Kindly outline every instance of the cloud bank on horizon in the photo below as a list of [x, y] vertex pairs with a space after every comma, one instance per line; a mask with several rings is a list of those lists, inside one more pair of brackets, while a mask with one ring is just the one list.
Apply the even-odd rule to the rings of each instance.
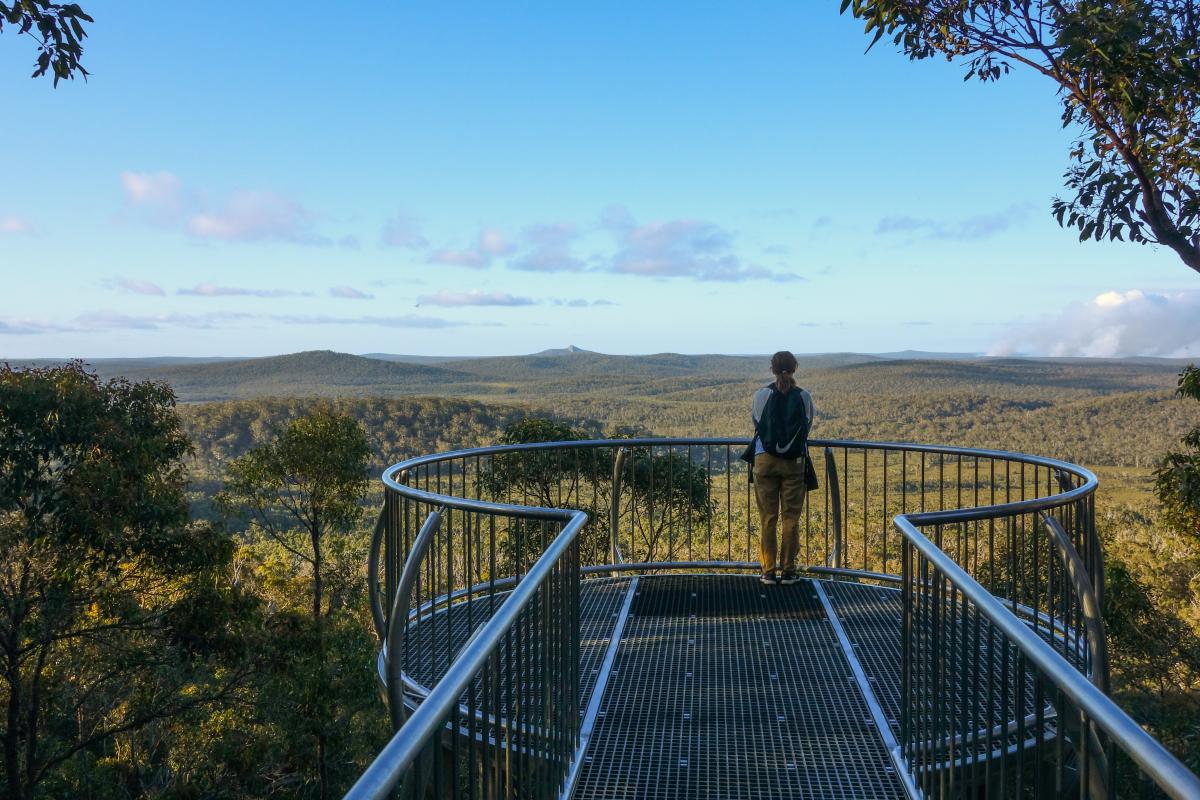
[[1089, 301], [1072, 304], [1057, 315], [1013, 328], [996, 340], [988, 350], [988, 355], [999, 356], [1025, 354], [1053, 356], [1110, 357], [1149, 356], [1186, 358], [1200, 355], [1200, 290], [1160, 293], [1131, 288], [1124, 292], [1110, 291], [1099, 294]]
[[[700, 284], [799, 284], [811, 281], [788, 264], [805, 254], [792, 246], [760, 242], [753, 248], [741, 247], [737, 229], [696, 217], [669, 217], [641, 221], [624, 205], [612, 205], [587, 225], [563, 220], [514, 226], [517, 236], [490, 224], [479, 225], [466, 242], [428, 236], [417, 216], [402, 210], [384, 218], [376, 240], [379, 251], [403, 252], [435, 274], [446, 287], [410, 297], [413, 305], [450, 309], [483, 308], [505, 315], [526, 306], [585, 308], [618, 305], [622, 300], [552, 296], [481, 287], [478, 275], [591, 275], [611, 282], [621, 278]], [[112, 219], [119, 227], [135, 222], [180, 236], [184, 241], [218, 243], [228, 247], [282, 246], [359, 248], [363, 230], [339, 238], [322, 230], [329, 218], [273, 191], [237, 190], [218, 202], [169, 171], [126, 171], [118, 175], [125, 208]], [[987, 347], [988, 355], [1017, 355], [1120, 357], [1138, 355], [1187, 357], [1200, 353], [1200, 291], [1158, 292], [1134, 289], [1106, 292], [1035, 321], [1010, 327]], [[499, 321], [372, 313], [350, 316], [306, 310], [248, 308], [197, 313], [161, 305], [152, 309], [96, 308], [51, 320], [0, 316], [0, 335], [27, 337], [42, 334], [259, 327], [266, 325], [341, 326], [433, 329], [480, 325], [504, 327]], [[993, 238], [1023, 225], [1032, 212], [1028, 204], [1014, 204], [994, 212], [958, 217], [891, 215], [856, 230], [879, 241], [911, 244], [918, 241], [971, 242]], [[251, 302], [296, 298], [374, 301], [377, 295], [347, 284], [285, 288], [233, 285], [208, 280], [168, 289], [160, 278], [117, 276], [101, 280], [100, 287], [134, 298], [182, 298], [233, 299]], [[28, 217], [0, 216], [0, 234], [40, 234]], [[815, 323], [798, 317], [787, 322], [793, 328], [842, 327], [846, 322]], [[937, 327], [934, 320], [896, 322], [905, 330]], [[834, 218], [822, 215], [811, 227], [831, 229]], [[810, 272], [817, 281], [833, 272], [830, 266]], [[373, 281], [369, 285], [385, 288], [395, 283]], [[756, 258], [773, 259], [767, 267]]]

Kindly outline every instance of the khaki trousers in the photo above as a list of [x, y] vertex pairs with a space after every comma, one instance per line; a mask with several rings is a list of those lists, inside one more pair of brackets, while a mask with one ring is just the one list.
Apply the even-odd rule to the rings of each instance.
[[[755, 458], [753, 469], [755, 492], [761, 520], [760, 561], [763, 572], [795, 570], [799, 543], [799, 518], [803, 507], [806, 490], [804, 479], [803, 461], [799, 459], [784, 459], [769, 453], [758, 453]], [[777, 547], [777, 530], [781, 525], [782, 530]]]

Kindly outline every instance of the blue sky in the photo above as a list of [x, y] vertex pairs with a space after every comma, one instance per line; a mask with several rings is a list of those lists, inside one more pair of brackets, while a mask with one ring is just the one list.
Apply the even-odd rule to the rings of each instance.
[[0, 34], [0, 84], [10, 136], [0, 195], [0, 357], [191, 355], [262, 355], [307, 349], [434, 354], [509, 354], [567, 345], [616, 353], [936, 350], [1106, 355], [1200, 353], [1200, 280], [1168, 251], [1126, 244], [1081, 244], [1049, 216], [1070, 145], [1050, 82], [1020, 73], [991, 86], [962, 82], [962, 67], [940, 61], [913, 63], [882, 43], [869, 53], [859, 23], [837, 14], [837, 2], [596, 4], [246, 3], [233, 15], [196, 4], [106, 0], [83, 4], [95, 18], [84, 55], [92, 78], [59, 86], [28, 79], [34, 49], [10, 31]]

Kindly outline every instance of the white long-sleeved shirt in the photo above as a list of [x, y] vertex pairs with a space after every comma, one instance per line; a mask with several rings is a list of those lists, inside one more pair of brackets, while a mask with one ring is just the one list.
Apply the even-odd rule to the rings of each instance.
[[[763, 411], [772, 392], [773, 383], [757, 390], [752, 397], [752, 419], [756, 430]], [[805, 411], [810, 431], [814, 418], [814, 410], [811, 396], [807, 390], [800, 389], [805, 406]], [[765, 450], [760, 437], [755, 436], [755, 454], [763, 453]]]

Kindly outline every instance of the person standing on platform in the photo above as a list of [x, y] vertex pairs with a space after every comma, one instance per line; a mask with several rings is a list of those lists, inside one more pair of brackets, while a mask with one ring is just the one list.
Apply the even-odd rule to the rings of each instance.
[[794, 377], [798, 361], [790, 351], [779, 351], [772, 356], [770, 368], [775, 380], [753, 394], [751, 407], [754, 426], [752, 478], [761, 522], [760, 554], [761, 582], [766, 583], [795, 584], [799, 579], [796, 562], [799, 546], [799, 522], [807, 488], [815, 488], [815, 471], [808, 462], [807, 442], [813, 419], [813, 403], [810, 394], [796, 385]]

